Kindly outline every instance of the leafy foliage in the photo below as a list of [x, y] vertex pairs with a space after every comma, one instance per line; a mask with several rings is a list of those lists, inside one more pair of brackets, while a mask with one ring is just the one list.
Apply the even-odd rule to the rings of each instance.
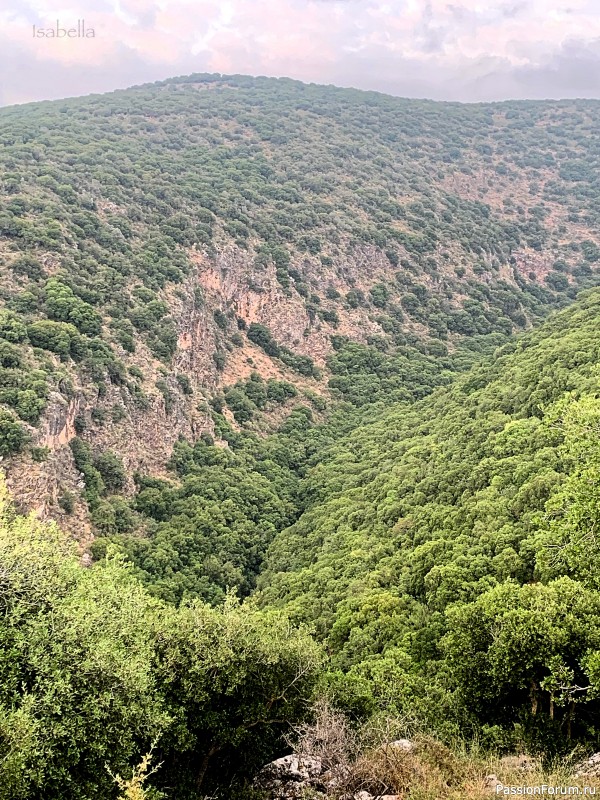
[[[415, 717], [445, 737], [476, 730], [486, 743], [505, 747], [523, 740], [547, 751], [568, 748], [573, 738], [598, 742], [595, 725], [598, 634], [597, 559], [593, 533], [598, 510], [598, 372], [600, 294], [591, 291], [569, 310], [551, 318], [542, 328], [499, 349], [494, 357], [423, 399], [386, 406], [381, 403], [338, 407], [325, 423], [314, 423], [310, 409], [297, 405], [277, 432], [261, 440], [249, 432], [235, 432], [218, 412], [214, 423], [229, 447], [218, 447], [207, 438], [193, 445], [178, 443], [171, 466], [182, 479], [180, 486], [143, 478], [136, 500], [136, 510], [151, 521], [146, 539], [126, 536], [116, 540], [152, 592], [176, 603], [195, 595], [219, 603], [228, 584], [250, 593], [258, 579], [258, 597], [263, 607], [283, 607], [295, 622], [311, 622], [331, 657], [323, 684], [337, 704], [362, 717], [378, 710]], [[267, 384], [256, 375], [225, 394], [235, 413], [265, 405]]]
[[[3, 196], [0, 202], [0, 270], [3, 280], [0, 365], [20, 372], [0, 401], [29, 424], [38, 424], [50, 389], [61, 392], [65, 370], [98, 384], [119, 383], [137, 403], [140, 389], [123, 379], [126, 363], [141, 350], [168, 365], [176, 355], [183, 311], [174, 304], [175, 286], [187, 280], [199, 255], [209, 267], [219, 269], [219, 255], [232, 246], [249, 253], [252, 270], [236, 279], [261, 292], [260, 274], [272, 269], [281, 291], [305, 304], [309, 332], [322, 325], [328, 336], [348, 321], [356, 330], [368, 320], [378, 329], [361, 351], [345, 345], [330, 359], [335, 394], [360, 405], [370, 398], [419, 396], [445, 379], [444, 370], [461, 368], [460, 360], [435, 365], [464, 338], [476, 337], [470, 356], [492, 351], [500, 339], [538, 319], [594, 282], [599, 249], [594, 237], [597, 143], [585, 133], [595, 122], [598, 104], [588, 101], [465, 106], [394, 98], [372, 93], [302, 84], [291, 80], [201, 74], [103, 95], [0, 110], [0, 134]], [[247, 336], [302, 377], [321, 377], [309, 354], [283, 344], [278, 331], [253, 322]], [[215, 330], [214, 370], [224, 372], [228, 347], [241, 344], [232, 324], [234, 308], [206, 308]], [[30, 371], [44, 372], [47, 390], [28, 386]], [[317, 279], [325, 269], [327, 285], [323, 303]], [[196, 285], [194, 309], [204, 308], [205, 299]], [[345, 266], [350, 259], [361, 273], [353, 277]], [[410, 385], [416, 373], [424, 374], [415, 392]], [[61, 365], [37, 350], [59, 356]]]
[[[149, 375], [172, 419], [182, 403], [192, 406], [199, 387], [178, 351], [191, 315], [207, 335], [214, 435], [175, 444], [168, 479], [134, 475], [135, 495], [121, 459], [86, 430], [87, 410], [77, 415], [71, 447], [94, 525], [93, 566], [83, 569], [69, 541], [56, 529], [16, 515], [4, 498], [0, 520], [0, 641], [0, 799], [114, 798], [118, 787], [164, 791], [184, 800], [245, 777], [281, 747], [281, 724], [300, 718], [315, 684], [355, 718], [386, 713], [413, 719], [444, 737], [474, 732], [486, 744], [562, 751], [578, 742], [599, 748], [600, 610], [596, 532], [599, 512], [598, 373], [600, 297], [596, 285], [600, 145], [588, 132], [598, 123], [597, 102], [440, 104], [263, 78], [194, 75], [108, 95], [0, 110], [0, 276], [0, 456], [22, 451], [53, 390], [70, 399], [74, 385], [95, 384], [99, 398], [114, 389], [112, 412], [94, 407], [88, 417], [107, 426], [124, 418], [126, 404], [148, 409], [142, 385]], [[301, 308], [302, 326], [294, 335], [264, 309], [245, 320], [233, 300], [213, 300], [211, 281], [229, 285], [232, 253], [239, 289], [260, 297], [267, 290]], [[223, 375], [248, 342], [298, 377], [298, 385], [256, 374], [223, 388]], [[509, 338], [573, 299], [580, 288], [589, 288], [572, 307], [521, 338]], [[324, 669], [318, 645], [293, 624], [309, 623], [329, 656]], [[300, 338], [318, 334], [315, 360]], [[74, 497], [64, 490], [59, 505], [73, 514]], [[198, 265], [206, 272], [206, 291], [195, 284]], [[41, 464], [48, 452], [35, 446], [29, 454]], [[148, 775], [150, 751], [161, 768]], [[265, 436], [264, 413], [277, 420]]]
[[[242, 595], [248, 595], [254, 587], [267, 548], [278, 532], [286, 528], [297, 518], [302, 502], [299, 492], [300, 479], [325, 442], [331, 442], [339, 430], [350, 428], [352, 418], [347, 409], [340, 409], [326, 425], [314, 425], [309, 407], [299, 405], [291, 411], [278, 432], [266, 439], [249, 432], [235, 432], [221, 414], [215, 414], [215, 421], [227, 446], [217, 446], [211, 436], [203, 436], [193, 446], [183, 440], [176, 443], [169, 467], [182, 480], [177, 483], [137, 475], [137, 489], [133, 509], [145, 534], [141, 537], [132, 535], [100, 537], [91, 545], [95, 557], [103, 557], [110, 542], [117, 545], [136, 566], [136, 572], [155, 594], [175, 604], [197, 596], [213, 603], [222, 602], [228, 588], [234, 588]], [[262, 382], [253, 378], [246, 383], [250, 393], [263, 389], [266, 403], [270, 394], [280, 401], [280, 393], [289, 394], [286, 382]], [[91, 466], [91, 485], [83, 466], [87, 486], [94, 485], [97, 460]], [[247, 400], [254, 410], [259, 407]]]
[[0, 798], [115, 798], [114, 774], [129, 774], [156, 741], [156, 755], [161, 767], [151, 779], [155, 786], [172, 786], [175, 779], [179, 798], [193, 798], [217, 776], [256, 767], [277, 742], [280, 722], [298, 716], [320, 666], [319, 651], [303, 632], [291, 632], [286, 619], [276, 612], [263, 613], [231, 600], [217, 611], [197, 603], [178, 609], [168, 608], [151, 598], [118, 558], [113, 555], [90, 569], [82, 568], [71, 543], [56, 528], [14, 515], [3, 494], [0, 524], [0, 561], [3, 574], [0, 673]]
[[[588, 660], [598, 647], [595, 638], [597, 555], [592, 533], [597, 515], [597, 372], [599, 295], [592, 293], [533, 333], [499, 350], [494, 359], [418, 403], [393, 407], [333, 444], [303, 482], [304, 511], [294, 525], [280, 533], [271, 545], [259, 584], [262, 603], [285, 607], [295, 620], [312, 620], [331, 653], [331, 686], [337, 697], [357, 712], [384, 706], [402, 714], [417, 712], [437, 728], [476, 725], [497, 744], [518, 723], [537, 746], [558, 747], [572, 735], [596, 737], [592, 721], [596, 709], [594, 692], [559, 687], [590, 686]], [[548, 635], [542, 639], [540, 608], [547, 608]], [[568, 597], [582, 596], [582, 605], [572, 605]], [[532, 714], [531, 686], [537, 698]], [[497, 637], [506, 625], [506, 642]], [[555, 580], [545, 587], [538, 580]]]

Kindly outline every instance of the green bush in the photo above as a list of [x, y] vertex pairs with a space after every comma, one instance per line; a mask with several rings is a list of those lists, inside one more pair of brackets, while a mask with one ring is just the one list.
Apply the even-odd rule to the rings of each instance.
[[32, 345], [58, 354], [64, 360], [71, 356], [75, 358], [81, 357], [82, 351], [82, 340], [75, 326], [67, 323], [48, 320], [41, 320], [27, 325], [27, 334]]
[[21, 451], [26, 443], [28, 439], [26, 432], [22, 426], [17, 422], [11, 414], [0, 409], [0, 456], [5, 457]]
[[122, 459], [112, 451], [108, 450], [94, 457], [92, 461], [93, 465], [100, 475], [106, 490], [112, 493], [121, 491], [126, 486], [126, 475]]

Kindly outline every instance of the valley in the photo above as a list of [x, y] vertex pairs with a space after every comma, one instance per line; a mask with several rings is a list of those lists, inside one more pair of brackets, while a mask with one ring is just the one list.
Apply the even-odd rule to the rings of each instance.
[[254, 779], [265, 762], [290, 751], [289, 730], [299, 730], [315, 707], [364, 744], [347, 769], [359, 782], [311, 790], [313, 797], [355, 797], [359, 785], [372, 796], [381, 771], [372, 731], [386, 728], [417, 742], [415, 754], [384, 774], [389, 796], [424, 798], [486, 797], [484, 764], [508, 754], [530, 754], [541, 779], [599, 748], [600, 588], [598, 581], [600, 289], [599, 103], [592, 100], [463, 104], [404, 99], [283, 79], [197, 74], [105, 94], [0, 109], [0, 450], [5, 480], [0, 528], [3, 619], [0, 629], [0, 800], [115, 800], [127, 784], [134, 799], [266, 798]]

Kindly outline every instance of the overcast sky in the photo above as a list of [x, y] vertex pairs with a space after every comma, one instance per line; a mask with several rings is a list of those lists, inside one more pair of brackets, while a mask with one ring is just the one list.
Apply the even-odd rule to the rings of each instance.
[[[306, 0], [65, 0], [58, 6], [49, 0], [0, 0], [0, 105], [100, 92], [193, 72], [218, 72], [291, 77], [309, 81], [378, 90], [402, 96], [471, 101], [528, 98], [600, 97], [600, 0]], [[54, 28], [68, 28], [83, 20], [96, 37], [37, 38], [32, 30]]]

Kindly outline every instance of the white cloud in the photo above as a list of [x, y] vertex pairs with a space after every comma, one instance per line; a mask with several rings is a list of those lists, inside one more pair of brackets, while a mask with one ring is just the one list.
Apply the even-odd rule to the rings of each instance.
[[[399, 94], [471, 100], [534, 96], [600, 96], [597, 43], [600, 39], [598, 0], [553, 0], [550, 8], [547, 0], [94, 0], [62, 1], [59, 9], [49, 0], [15, 1], [10, 9], [0, 9], [0, 102], [7, 103], [115, 88], [190, 71], [220, 71], [278, 75], [371, 88]], [[98, 31], [95, 41], [41, 41], [31, 38], [31, 25], [59, 21], [69, 24], [83, 18]]]

